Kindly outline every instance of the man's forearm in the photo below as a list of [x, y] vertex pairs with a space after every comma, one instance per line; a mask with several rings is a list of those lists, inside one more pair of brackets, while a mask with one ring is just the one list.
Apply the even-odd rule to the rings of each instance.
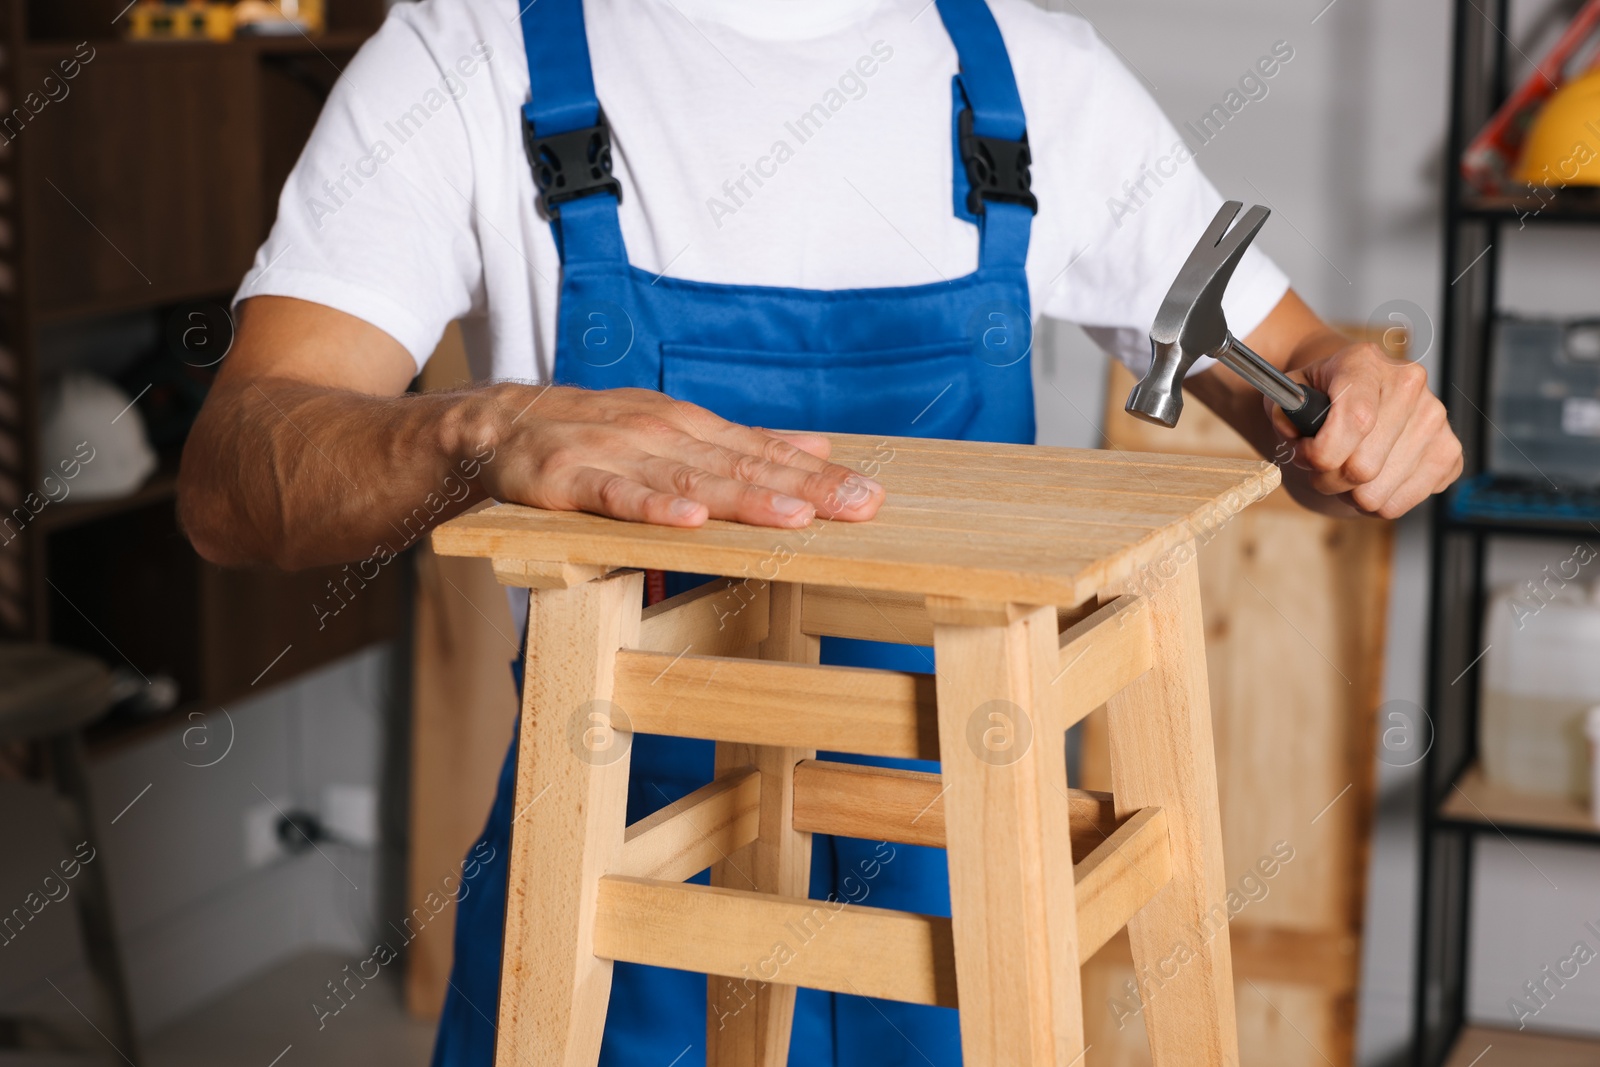
[[535, 398], [537, 388], [500, 386], [458, 392], [382, 397], [277, 378], [261, 378], [223, 385], [214, 390], [184, 449], [179, 515], [190, 538], [204, 558], [223, 564], [268, 563], [291, 569], [364, 558], [385, 548], [398, 552], [421, 538], [428, 529], [484, 498], [480, 474], [496, 458], [495, 423], [512, 390]]
[[413, 544], [434, 526], [486, 497], [555, 510], [582, 510], [633, 521], [692, 528], [714, 519], [777, 527], [804, 527], [818, 515], [849, 521], [870, 519], [884, 500], [883, 487], [861, 473], [826, 461], [830, 442], [814, 434], [779, 434], [733, 424], [704, 409], [645, 389], [590, 390], [503, 382], [457, 392], [404, 395], [417, 365], [392, 338], [357, 318], [316, 303], [260, 296], [244, 303], [239, 334], [186, 444], [179, 484], [179, 512], [187, 533], [203, 557], [224, 564], [271, 563], [287, 569], [385, 556]]

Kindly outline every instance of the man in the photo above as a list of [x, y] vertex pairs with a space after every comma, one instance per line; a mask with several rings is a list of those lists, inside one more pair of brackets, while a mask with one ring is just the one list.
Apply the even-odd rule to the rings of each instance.
[[[868, 522], [885, 499], [881, 484], [828, 462], [824, 437], [747, 426], [1032, 442], [1031, 324], [1037, 312], [1074, 321], [1137, 370], [1149, 359], [1145, 336], [1162, 294], [1219, 203], [1176, 131], [1085, 23], [1010, 0], [858, 0], [429, 0], [400, 7], [346, 71], [283, 194], [277, 225], [241, 289], [241, 330], [185, 451], [180, 507], [191, 539], [209, 560], [297, 567], [362, 558], [458, 471], [472, 486], [441, 518], [486, 497], [685, 527], [714, 518], [790, 528], [826, 516]], [[1334, 397], [1325, 426], [1306, 441], [1232, 373], [1205, 361], [1185, 385], [1267, 455], [1293, 454], [1284, 479], [1299, 500], [1328, 510], [1398, 516], [1446, 486], [1460, 470], [1460, 449], [1420, 369], [1348, 341], [1319, 321], [1261, 253], [1248, 253], [1225, 301], [1229, 320], [1259, 353]], [[958, 1063], [953, 1012], [801, 992], [794, 1063]], [[664, 1064], [704, 1043], [702, 979], [618, 965], [602, 1061]], [[460, 904], [455, 975], [435, 1057], [440, 1065], [490, 1062], [505, 870]], [[904, 847], [890, 859], [842, 839], [818, 845], [814, 896], [871, 862], [873, 904], [927, 911], [945, 907], [941, 858]], [[688, 792], [709, 775], [709, 746], [635, 740], [630, 819]], [[450, 394], [402, 395], [449, 322], [461, 320], [478, 386]], [[509, 762], [485, 839], [503, 843], [509, 832]], [[882, 651], [832, 645], [827, 659], [884, 662]]]

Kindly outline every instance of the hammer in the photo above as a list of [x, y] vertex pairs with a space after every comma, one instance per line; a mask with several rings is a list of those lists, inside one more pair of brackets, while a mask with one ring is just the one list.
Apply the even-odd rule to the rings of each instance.
[[1238, 201], [1228, 201], [1221, 207], [1176, 278], [1151, 328], [1152, 364], [1142, 380], [1131, 390], [1124, 410], [1138, 418], [1170, 428], [1177, 424], [1183, 405], [1182, 380], [1194, 362], [1202, 355], [1214, 357], [1280, 406], [1294, 427], [1305, 437], [1315, 436], [1330, 408], [1329, 397], [1318, 389], [1297, 383], [1237, 339], [1228, 329], [1222, 307], [1223, 294], [1242, 256], [1271, 213], [1263, 206], [1252, 206], [1235, 227], [1228, 229], [1243, 205]]

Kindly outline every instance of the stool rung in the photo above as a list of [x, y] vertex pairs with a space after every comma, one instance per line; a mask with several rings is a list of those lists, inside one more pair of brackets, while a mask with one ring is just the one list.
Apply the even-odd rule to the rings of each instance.
[[627, 827], [618, 872], [623, 875], [683, 882], [758, 838], [761, 776], [756, 770], [728, 774]]
[[[807, 634], [916, 645], [932, 645], [934, 640], [932, 619], [926, 609], [926, 597], [922, 594], [888, 592], [868, 589], [807, 584], [804, 588], [802, 603], [802, 630]], [[1078, 622], [1095, 607], [1091, 604], [1058, 609], [1058, 619], [1063, 628]]]
[[637, 649], [676, 655], [690, 650], [700, 655], [733, 655], [769, 637], [770, 586], [766, 583], [737, 583], [730, 579], [716, 579], [644, 609]]
[[801, 627], [808, 634], [887, 642], [896, 644], [929, 645], [933, 644], [933, 625], [925, 607], [925, 597], [920, 594], [886, 592], [846, 587], [805, 585], [802, 596]]
[[[800, 831], [941, 848], [946, 844], [942, 780], [940, 774], [815, 760], [800, 761], [794, 772], [793, 826]], [[1070, 838], [1074, 862], [1080, 862], [1115, 833], [1118, 825], [1111, 794], [1069, 789]]]
[[1153, 807], [1139, 810], [1074, 868], [1080, 963], [1086, 962], [1172, 879], [1172, 860], [1167, 818], [1164, 809]]
[[771, 982], [914, 1003], [956, 1007], [956, 980], [950, 919], [901, 911], [681, 883], [612, 876], [600, 878], [593, 945], [599, 957], [724, 976], [751, 985]]
[[626, 713], [634, 731], [748, 744], [805, 749], [824, 748], [874, 756], [938, 759], [935, 685], [933, 676], [901, 672], [624, 650], [616, 654], [613, 702]]
[[1109, 602], [1064, 630], [1060, 636], [1060, 653], [1053, 688], [1061, 693], [1066, 716], [1064, 726], [1071, 727], [1151, 668], [1153, 659], [1149, 605], [1140, 597], [1128, 594]]
[[[600, 879], [593, 951], [603, 958], [695, 971], [755, 982], [772, 982], [915, 1003], [956, 1007], [954, 956], [950, 919], [907, 912], [614, 874]], [[1172, 877], [1167, 817], [1159, 807], [1137, 811], [1074, 868], [1079, 964], [1089, 961]]]

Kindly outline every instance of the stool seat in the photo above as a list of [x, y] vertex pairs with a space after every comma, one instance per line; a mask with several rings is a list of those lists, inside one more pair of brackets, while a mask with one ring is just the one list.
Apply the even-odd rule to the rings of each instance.
[[35, 738], [74, 730], [93, 721], [105, 713], [112, 703], [112, 679], [107, 667], [94, 657], [44, 644], [0, 643], [0, 742]]
[[805, 530], [780, 530], [716, 520], [692, 530], [622, 522], [582, 513], [498, 505], [444, 524], [433, 536], [439, 554], [569, 565], [623, 566], [907, 593], [975, 597], [993, 601], [1070, 606], [1079, 604], [1274, 490], [1281, 478], [1275, 465], [1259, 461], [831, 434], [833, 461], [878, 479], [892, 490], [874, 521], [863, 523], [819, 520]]
[[[1121, 929], [1129, 931], [1153, 1067], [1237, 1067], [1237, 1042], [1225, 882], [1194, 545], [1279, 484], [1278, 469], [1265, 462], [834, 435], [832, 459], [884, 483], [889, 496], [872, 522], [819, 521], [796, 531], [718, 522], [683, 530], [504, 504], [454, 518], [433, 533], [436, 552], [489, 558], [500, 581], [530, 590], [497, 1030], [497, 1062], [543, 1067], [592, 1067], [598, 1060], [615, 960], [707, 974], [707, 1067], [785, 1067], [797, 987], [957, 1008], [966, 1067], [1079, 1067], [1086, 1053], [1078, 967]], [[949, 918], [808, 896], [814, 833], [944, 848], [949, 857]], [[714, 781], [628, 826], [629, 740], [633, 731], [716, 741]], [[1091, 793], [1069, 787], [1064, 755], [1065, 730], [1104, 706], [1113, 792]], [[823, 636], [934, 647], [935, 674], [818, 664]], [[643, 608], [643, 568], [718, 576], [698, 588]], [[817, 760], [818, 751], [938, 761], [937, 773]], [[687, 881], [710, 868], [710, 886]]]

